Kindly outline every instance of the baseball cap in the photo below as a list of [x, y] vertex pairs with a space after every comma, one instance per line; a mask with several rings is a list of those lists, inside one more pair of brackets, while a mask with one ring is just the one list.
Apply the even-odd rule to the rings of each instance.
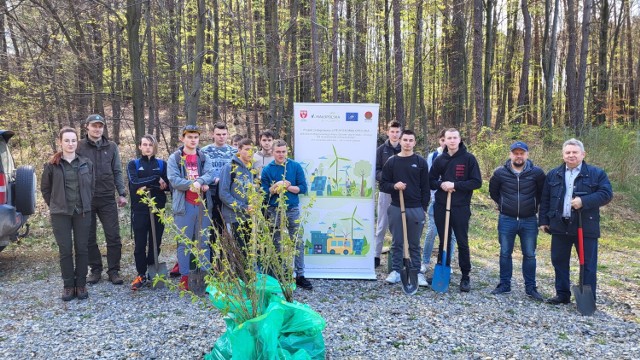
[[98, 114], [91, 114], [93, 115], [90, 115], [86, 118], [85, 123], [88, 124], [98, 122], [103, 123], [101, 124], [106, 125], [104, 117]]
[[517, 141], [510, 146], [510, 151], [512, 151], [516, 149], [521, 149], [527, 152], [528, 152], [528, 147], [526, 143], [519, 141]]
[[200, 129], [197, 125], [193, 125], [189, 124], [189, 125], [184, 126], [182, 130], [182, 135], [184, 135], [186, 133], [196, 133], [201, 134], [201, 130]]

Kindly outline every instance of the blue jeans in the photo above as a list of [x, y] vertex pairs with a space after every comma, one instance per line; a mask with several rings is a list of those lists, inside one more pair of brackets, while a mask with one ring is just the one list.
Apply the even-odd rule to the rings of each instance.
[[[294, 269], [296, 273], [296, 276], [304, 276], [304, 270], [305, 266], [304, 261], [304, 242], [298, 230], [300, 226], [299, 222], [300, 214], [300, 210], [298, 206], [287, 209], [286, 213], [287, 221], [287, 231], [292, 240], [295, 241], [297, 251], [294, 260]], [[281, 236], [279, 227], [280, 221], [276, 207], [269, 206], [267, 209], [267, 218], [273, 222], [275, 228], [274, 237], [274, 242], [278, 250], [280, 250], [280, 240]]]
[[[174, 216], [175, 225], [180, 229], [184, 229], [184, 236], [188, 239], [194, 240], [199, 234], [195, 234], [199, 208], [197, 206], [185, 201], [185, 215]], [[210, 267], [209, 259], [211, 253], [209, 243], [209, 227], [211, 223], [208, 213], [205, 209], [202, 219], [199, 247], [206, 250], [204, 256], [199, 259], [201, 270], [208, 271]], [[192, 254], [184, 240], [179, 240], [177, 247], [177, 258], [181, 275], [188, 275], [190, 272], [190, 266], [192, 262], [191, 257]]]
[[[423, 252], [422, 257], [422, 262], [426, 265], [430, 264], [430, 259], [432, 254], [434, 243], [437, 233], [434, 217], [434, 202], [433, 197], [428, 208], [428, 228], [425, 237]], [[456, 243], [456, 239], [455, 235], [452, 230], [451, 234], [449, 248], [448, 253], [451, 254], [452, 253]]]
[[512, 256], [516, 235], [519, 236], [523, 256], [522, 267], [522, 271], [526, 288], [535, 287], [536, 283], [535, 275], [536, 271], [536, 260], [535, 253], [537, 242], [538, 229], [536, 216], [520, 219], [500, 214], [498, 223], [498, 227], [500, 247], [500, 284], [510, 287], [513, 269]]

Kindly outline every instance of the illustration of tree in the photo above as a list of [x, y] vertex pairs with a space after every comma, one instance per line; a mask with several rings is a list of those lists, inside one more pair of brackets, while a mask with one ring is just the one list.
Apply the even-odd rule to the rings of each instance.
[[350, 159], [341, 157], [338, 156], [336, 149], [334, 145], [332, 145], [334, 155], [334, 159], [329, 166], [330, 167], [336, 166], [335, 167], [335, 174], [334, 183], [336, 186], [337, 189], [339, 185], [338, 181], [339, 161], [341, 160], [346, 161], [350, 161]]
[[354, 170], [354, 174], [361, 177], [361, 182], [360, 195], [361, 197], [365, 197], [365, 177], [371, 174], [372, 168], [372, 167], [371, 163], [365, 160], [359, 160], [355, 165]]
[[345, 221], [351, 221], [351, 230], [350, 234], [351, 236], [351, 240], [353, 240], [354, 236], [354, 222], [361, 226], [363, 226], [362, 223], [355, 218], [355, 214], [357, 210], [357, 206], [356, 206], [351, 216], [347, 218], [343, 218], [338, 220]]

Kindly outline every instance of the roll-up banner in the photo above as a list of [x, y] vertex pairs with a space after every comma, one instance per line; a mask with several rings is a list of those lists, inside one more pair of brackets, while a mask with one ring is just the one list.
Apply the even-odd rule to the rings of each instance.
[[303, 167], [308, 185], [308, 194], [301, 197], [301, 209], [308, 211], [303, 234], [305, 257], [305, 276], [311, 278], [358, 279], [376, 279], [374, 267], [375, 197], [376, 184], [375, 173], [379, 104], [298, 103], [294, 103], [294, 157]]

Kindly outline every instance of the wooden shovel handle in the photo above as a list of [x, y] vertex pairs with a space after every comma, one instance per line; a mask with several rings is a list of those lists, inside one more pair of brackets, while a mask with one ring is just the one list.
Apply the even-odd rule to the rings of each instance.
[[400, 207], [401, 211], [401, 215], [403, 230], [403, 239], [404, 243], [403, 248], [404, 257], [405, 259], [409, 259], [408, 239], [407, 230], [406, 210], [404, 201], [403, 190], [399, 190]]
[[[451, 192], [448, 192], [446, 206], [445, 219], [444, 240], [444, 250], [448, 255], [449, 253], [448, 245], [449, 233], [450, 214], [451, 210]], [[447, 266], [446, 265], [446, 260], [448, 259], [443, 259], [443, 265]]]

